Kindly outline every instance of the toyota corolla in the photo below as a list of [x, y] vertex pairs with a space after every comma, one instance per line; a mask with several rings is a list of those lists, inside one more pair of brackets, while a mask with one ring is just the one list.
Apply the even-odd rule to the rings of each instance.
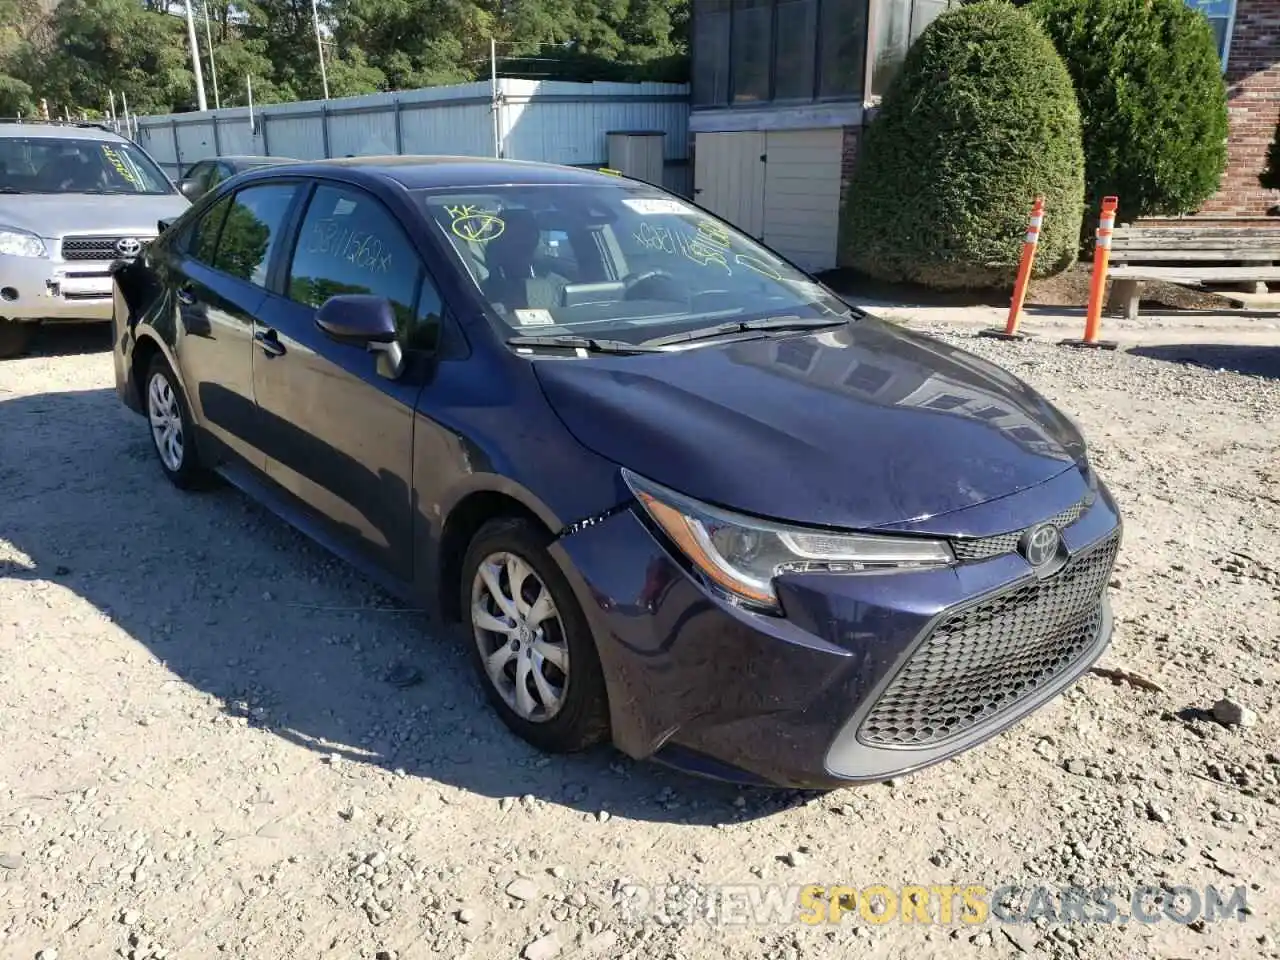
[[215, 474], [233, 483], [403, 597], [461, 623], [477, 676], [498, 715], [519, 736], [548, 751], [574, 751], [608, 739], [625, 753], [740, 782], [820, 788], [888, 778], [940, 761], [989, 738], [1063, 691], [1100, 655], [1112, 633], [1106, 589], [1121, 538], [1121, 518], [1073, 423], [1023, 382], [973, 355], [858, 312], [772, 252], [706, 212], [647, 184], [577, 169], [478, 159], [382, 158], [303, 164], [248, 173], [210, 192], [115, 277], [115, 369], [120, 398], [145, 416], [161, 469], [178, 487], [195, 488]]

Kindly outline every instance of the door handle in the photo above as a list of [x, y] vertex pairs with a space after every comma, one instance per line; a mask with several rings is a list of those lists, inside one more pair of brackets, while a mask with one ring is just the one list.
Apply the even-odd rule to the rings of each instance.
[[193, 305], [198, 301], [192, 289], [186, 286], [178, 288], [176, 296], [179, 302], [185, 305]]
[[266, 355], [272, 357], [278, 357], [285, 353], [285, 346], [279, 342], [277, 334], [274, 330], [267, 330], [258, 332], [254, 334], [254, 339], [263, 350]]

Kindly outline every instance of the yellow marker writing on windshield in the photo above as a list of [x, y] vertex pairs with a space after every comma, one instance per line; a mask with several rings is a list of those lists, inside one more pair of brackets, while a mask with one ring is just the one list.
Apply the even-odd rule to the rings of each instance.
[[494, 212], [486, 210], [476, 205], [468, 204], [444, 207], [451, 219], [451, 228], [453, 233], [460, 238], [469, 242], [486, 243], [500, 236], [505, 230], [505, 221]]

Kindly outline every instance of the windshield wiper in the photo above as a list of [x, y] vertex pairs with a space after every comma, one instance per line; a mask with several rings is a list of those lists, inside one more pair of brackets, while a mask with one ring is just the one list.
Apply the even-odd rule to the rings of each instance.
[[556, 347], [572, 349], [582, 349], [594, 353], [625, 354], [664, 352], [657, 346], [627, 343], [623, 341], [573, 335], [547, 335], [545, 336], [514, 336], [507, 339], [507, 345], [519, 347]]
[[733, 334], [761, 331], [774, 332], [826, 328], [846, 324], [853, 314], [847, 314], [840, 317], [812, 318], [805, 319], [794, 315], [778, 316], [741, 321], [732, 321], [693, 331], [668, 335], [642, 342], [643, 346], [662, 347], [675, 344], [707, 340]]
[[0, 194], [21, 194], [27, 192], [10, 186], [0, 186]]

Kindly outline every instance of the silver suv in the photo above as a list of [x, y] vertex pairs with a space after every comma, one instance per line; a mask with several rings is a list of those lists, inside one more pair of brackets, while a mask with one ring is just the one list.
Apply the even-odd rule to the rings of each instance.
[[110, 321], [112, 314], [111, 265], [117, 261], [132, 259], [160, 230], [159, 222], [180, 215], [190, 204], [158, 166], [139, 146], [103, 127], [91, 124], [0, 122], [0, 357], [17, 356], [25, 350], [32, 332], [41, 321]]

